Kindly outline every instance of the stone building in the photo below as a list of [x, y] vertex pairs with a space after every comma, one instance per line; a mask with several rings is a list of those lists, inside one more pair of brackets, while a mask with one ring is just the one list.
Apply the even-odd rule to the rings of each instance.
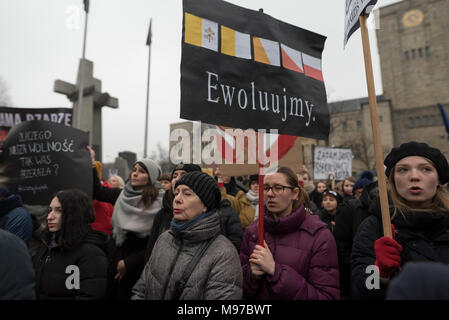
[[[440, 149], [449, 159], [449, 141], [437, 103], [441, 103], [448, 114], [449, 105], [449, 0], [405, 0], [380, 9], [380, 27], [377, 31], [377, 36], [384, 95], [377, 96], [380, 130], [384, 156], [394, 147], [411, 140], [423, 142]], [[349, 147], [353, 150], [354, 158], [352, 167], [354, 176], [366, 169], [375, 170], [375, 161], [368, 98], [358, 99], [329, 103], [329, 108], [331, 115], [331, 129], [327, 145], [337, 147]]]

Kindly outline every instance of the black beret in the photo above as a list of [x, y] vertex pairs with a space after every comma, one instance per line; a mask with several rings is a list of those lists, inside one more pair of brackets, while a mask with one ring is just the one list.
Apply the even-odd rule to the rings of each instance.
[[439, 177], [440, 183], [444, 184], [449, 182], [449, 165], [444, 155], [438, 149], [431, 147], [425, 143], [420, 143], [414, 141], [402, 144], [397, 148], [393, 148], [387, 156], [384, 161], [386, 168], [385, 174], [388, 178], [391, 172], [391, 171], [397, 162], [406, 157], [411, 156], [421, 156], [430, 160], [433, 162], [438, 173]]

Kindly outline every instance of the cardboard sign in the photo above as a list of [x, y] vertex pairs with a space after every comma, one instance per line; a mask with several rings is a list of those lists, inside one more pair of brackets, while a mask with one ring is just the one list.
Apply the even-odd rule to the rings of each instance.
[[314, 180], [327, 180], [330, 174], [334, 175], [335, 180], [343, 180], [347, 177], [352, 175], [352, 163], [353, 155], [351, 149], [316, 147], [314, 154]]
[[183, 25], [181, 75], [181, 106], [180, 117], [189, 120], [200, 120], [206, 123], [244, 129], [277, 129], [279, 134], [326, 139], [329, 133], [329, 114], [322, 72], [321, 57], [326, 37], [278, 20], [263, 13], [247, 9], [220, 0], [183, 0]]
[[3, 153], [0, 157], [0, 185], [7, 186], [11, 193], [21, 195], [24, 204], [35, 205], [48, 205], [56, 192], [63, 189], [76, 188], [82, 190], [92, 197], [92, 172], [90, 156], [86, 146], [88, 142], [88, 133], [67, 126], [46, 121], [33, 120], [20, 123], [12, 128], [2, 146]]

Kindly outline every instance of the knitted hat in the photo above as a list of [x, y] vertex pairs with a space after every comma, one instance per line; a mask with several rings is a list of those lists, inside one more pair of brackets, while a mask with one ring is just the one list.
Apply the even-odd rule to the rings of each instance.
[[221, 194], [217, 184], [214, 178], [203, 172], [194, 171], [186, 174], [181, 177], [182, 178], [175, 183], [175, 188], [181, 185], [185, 185], [192, 189], [194, 193], [198, 196], [207, 209], [209, 211], [218, 207], [221, 201]]
[[171, 176], [172, 179], [175, 171], [179, 170], [183, 170], [187, 172], [187, 173], [192, 172], [202, 172], [201, 167], [195, 164], [189, 164], [179, 163], [173, 170]]
[[354, 194], [355, 190], [362, 188], [366, 185], [371, 184], [369, 183], [373, 182], [366, 178], [359, 178], [355, 183], [353, 186], [353, 192]]
[[148, 158], [144, 159], [135, 162], [142, 166], [143, 169], [148, 173], [150, 180], [151, 183], [153, 184], [158, 180], [162, 173], [162, 171], [159, 165], [154, 161]]
[[432, 161], [438, 173], [440, 181], [443, 184], [449, 181], [449, 165], [444, 155], [438, 149], [431, 147], [425, 143], [420, 143], [414, 141], [402, 144], [401, 143], [400, 147], [392, 149], [385, 159], [384, 163], [386, 167], [386, 176], [389, 177], [392, 170], [396, 163], [402, 159], [409, 156], [421, 156], [428, 159]]

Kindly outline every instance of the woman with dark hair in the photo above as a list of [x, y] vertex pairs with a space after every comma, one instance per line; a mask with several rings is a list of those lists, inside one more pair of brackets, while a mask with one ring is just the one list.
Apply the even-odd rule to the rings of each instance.
[[170, 230], [165, 232], [158, 238], [150, 258], [139, 280], [134, 287], [132, 299], [163, 300], [217, 300], [240, 299], [242, 295], [242, 274], [238, 254], [234, 246], [224, 235], [220, 234], [220, 218], [217, 209], [222, 198], [216, 181], [206, 173], [195, 171], [186, 174], [176, 182], [173, 205], [173, 219], [170, 226]]
[[[95, 170], [93, 172], [93, 193], [94, 199], [114, 204], [114, 209], [111, 221], [113, 229], [112, 236], [109, 243], [108, 294], [108, 299], [127, 300], [131, 299], [131, 289], [139, 278], [145, 264], [144, 257], [146, 247], [156, 214], [161, 209], [163, 192], [158, 181], [162, 173], [158, 164], [150, 159], [142, 159], [134, 164], [131, 174], [123, 189], [119, 188], [108, 188], [101, 185]], [[95, 152], [88, 146], [93, 165], [95, 162]]]
[[336, 192], [332, 190], [326, 190], [323, 192], [322, 203], [322, 208], [319, 212], [318, 215], [323, 222], [326, 223], [327, 227], [333, 232], [335, 228], [335, 223], [337, 212], [338, 206], [341, 201], [340, 195]]
[[326, 225], [308, 211], [310, 204], [306, 191], [299, 184], [295, 173], [287, 167], [280, 167], [276, 173], [265, 176], [264, 183], [264, 246], [258, 245], [258, 225], [255, 221], [246, 229], [241, 247], [240, 256], [243, 272], [243, 281], [244, 297], [251, 299], [273, 299], [292, 300], [309, 299], [316, 300], [339, 299], [339, 278], [337, 254], [335, 240]]
[[61, 190], [54, 196], [48, 208], [47, 223], [47, 228], [44, 234], [43, 243], [33, 258], [33, 263], [36, 275], [36, 298], [41, 299], [103, 299], [106, 293], [107, 283], [107, 276], [106, 235], [102, 232], [93, 230], [89, 225], [95, 219], [91, 201], [85, 193], [77, 189]]
[[[384, 161], [391, 199], [390, 210], [393, 238], [383, 236], [383, 232], [380, 205], [378, 199], [372, 202], [368, 211], [370, 215], [360, 224], [355, 238], [351, 257], [352, 275], [352, 282], [355, 298], [372, 298], [383, 299], [389, 284], [392, 279], [401, 272], [401, 267], [408, 262], [421, 261], [431, 261], [449, 264], [449, 195], [442, 185], [449, 181], [449, 165], [445, 157], [438, 149], [431, 147], [424, 143], [410, 142], [402, 144], [399, 148], [393, 148]], [[367, 272], [369, 266], [378, 266], [374, 270], [377, 276], [378, 282], [373, 281], [373, 272]]]

